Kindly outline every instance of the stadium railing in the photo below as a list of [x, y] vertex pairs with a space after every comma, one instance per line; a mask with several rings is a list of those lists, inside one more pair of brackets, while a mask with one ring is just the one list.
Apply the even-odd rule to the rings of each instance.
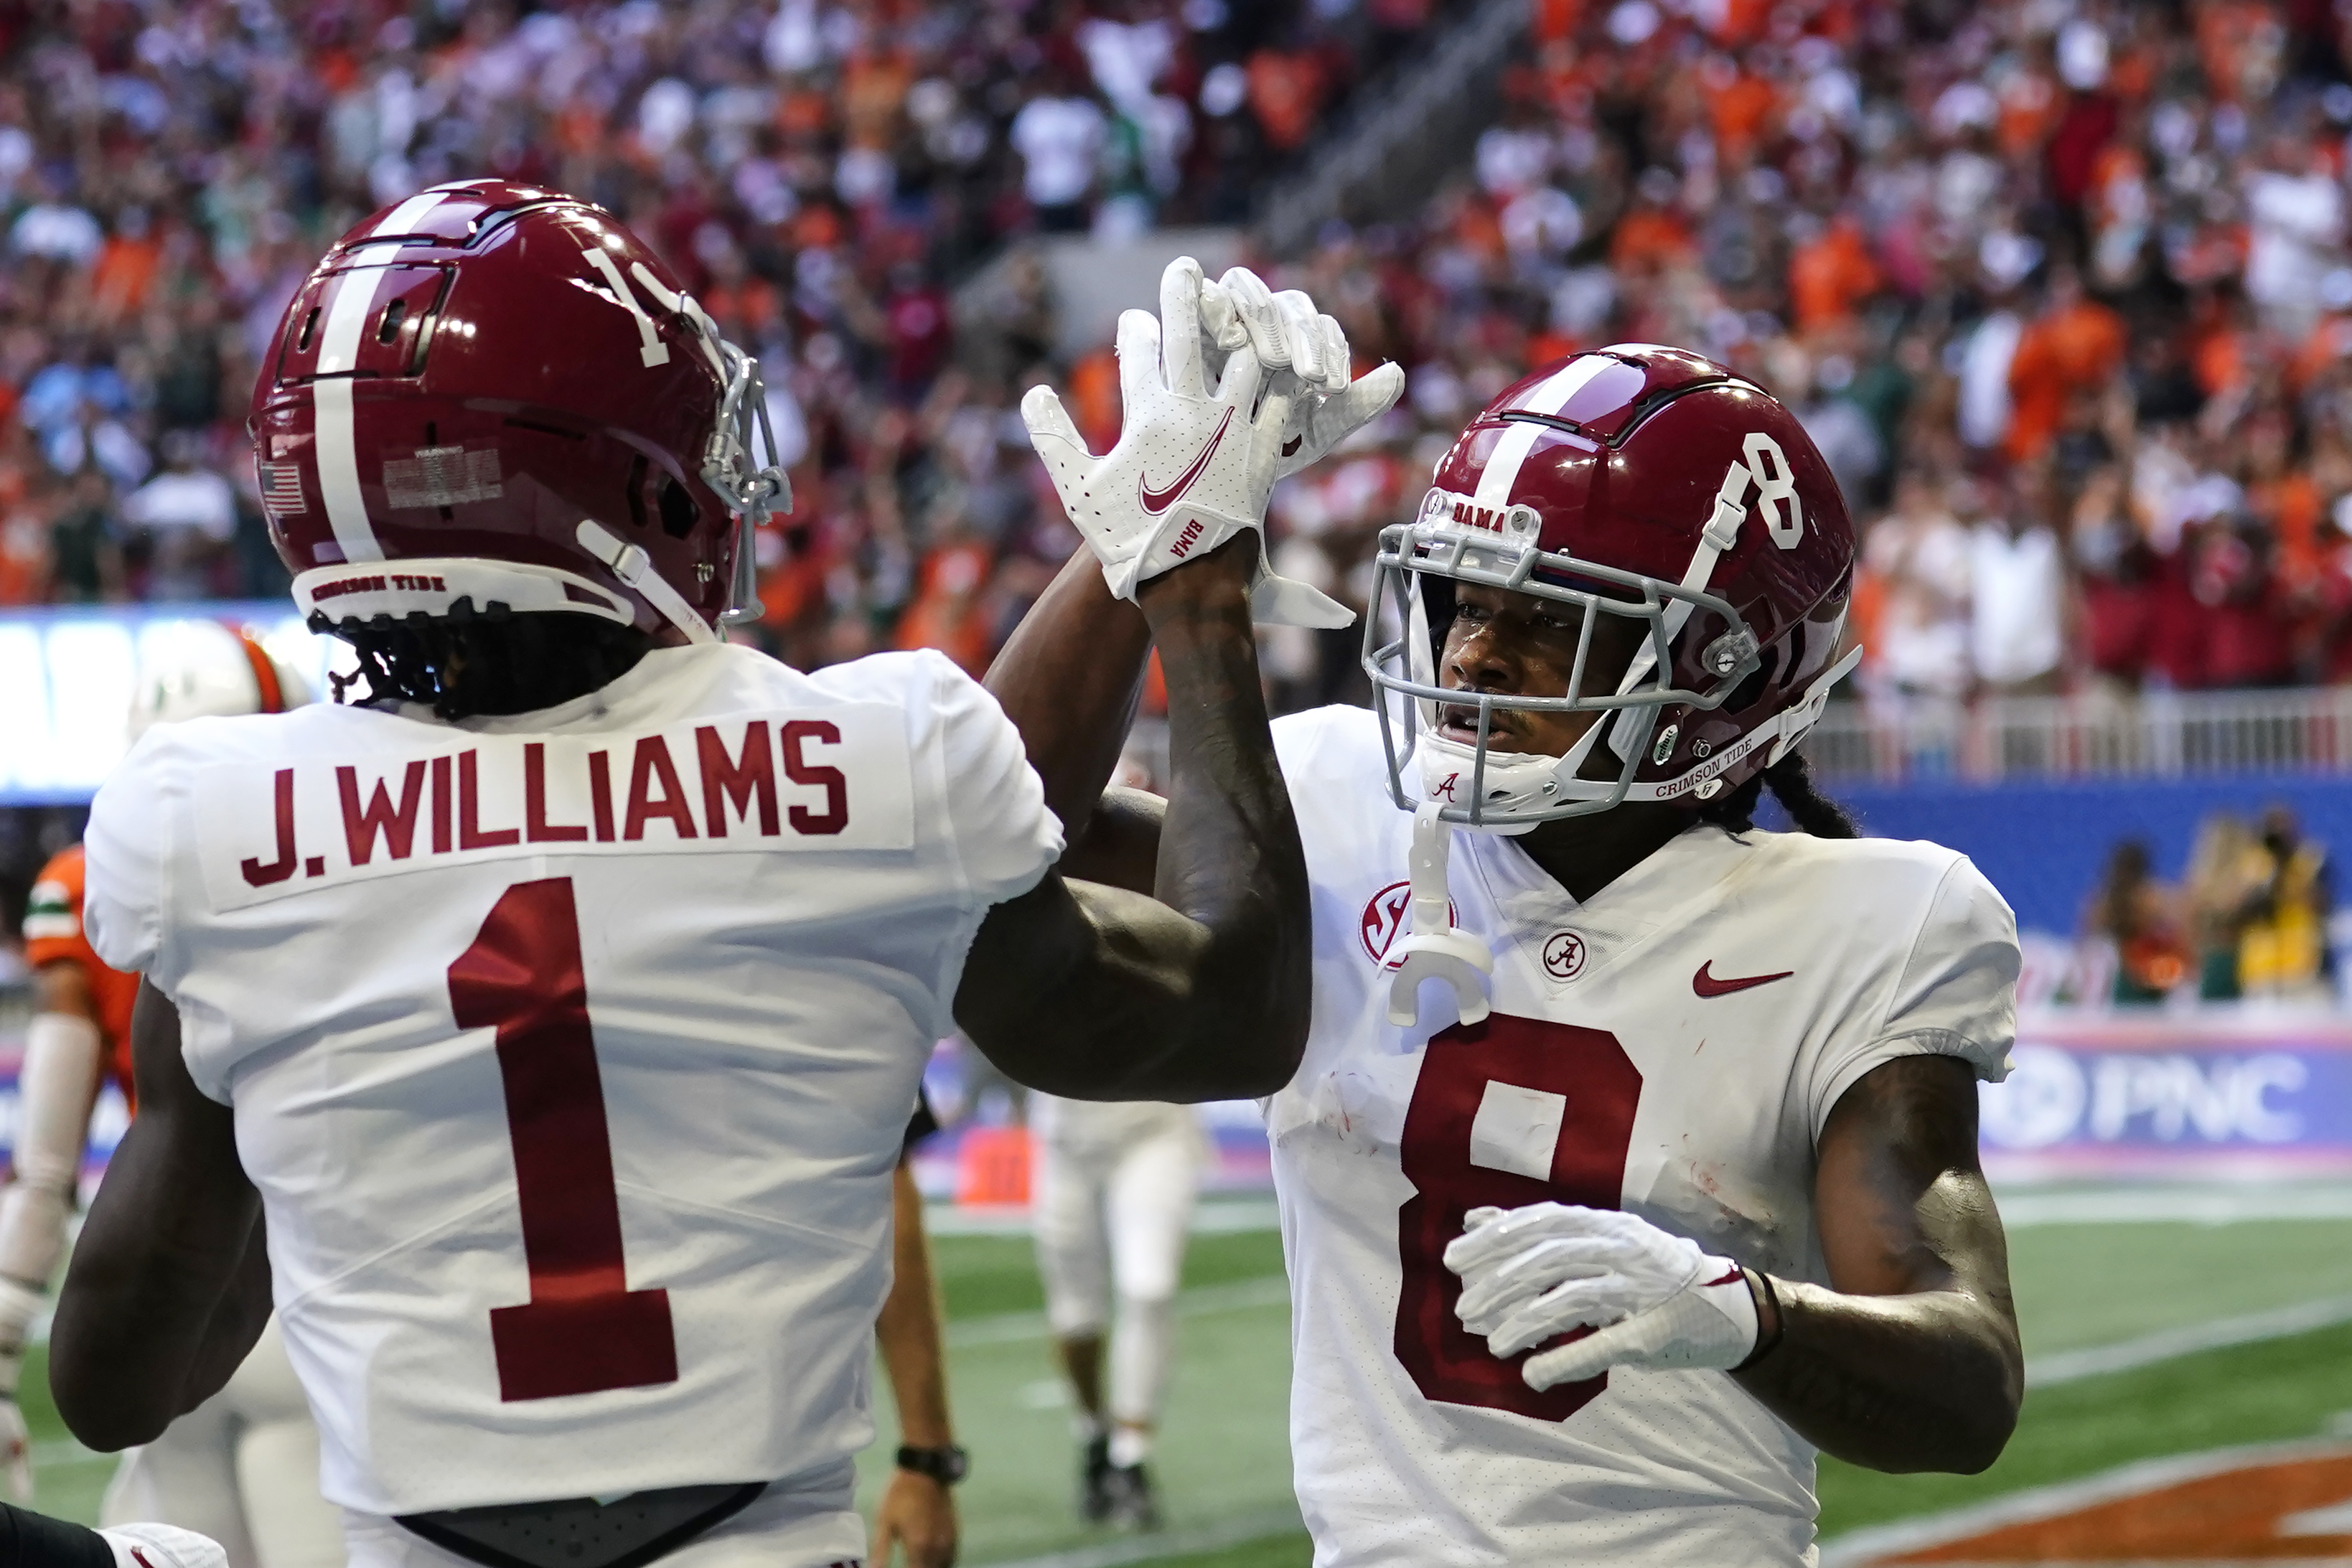
[[2352, 687], [2196, 694], [2150, 692], [2128, 696], [2097, 693], [2066, 696], [1985, 698], [1975, 703], [1833, 703], [1805, 745], [1813, 765], [1822, 774], [1893, 782], [1939, 780], [1982, 782], [2032, 778], [2175, 777], [2209, 774], [2352, 771]]

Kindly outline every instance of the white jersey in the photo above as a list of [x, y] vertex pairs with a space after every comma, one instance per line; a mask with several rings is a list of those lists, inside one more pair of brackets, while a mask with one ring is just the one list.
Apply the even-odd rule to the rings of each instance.
[[1441, 1261], [1470, 1207], [1557, 1201], [1622, 1209], [1781, 1278], [1828, 1282], [1813, 1215], [1814, 1143], [1839, 1095], [1872, 1068], [1906, 1054], [1948, 1053], [1997, 1080], [2011, 1040], [2018, 953], [2010, 910], [1964, 857], [1933, 845], [1693, 828], [1580, 905], [1508, 839], [1456, 831], [1449, 882], [1458, 923], [1494, 947], [1493, 1016], [1477, 1027], [1455, 1025], [1444, 986], [1423, 985], [1417, 1025], [1389, 1025], [1383, 954], [1405, 920], [1412, 818], [1387, 797], [1376, 717], [1370, 711], [1328, 708], [1276, 722], [1275, 741], [1301, 821], [1316, 921], [1314, 1023], [1300, 1073], [1266, 1105], [1294, 1305], [1293, 1448], [1298, 1493], [1320, 1568], [1595, 1563], [1738, 1567], [1812, 1561], [1814, 1448], [1720, 1371], [1626, 1371], [1537, 1394], [1454, 1318], [1460, 1281]]
[[198, 720], [152, 730], [100, 791], [89, 827], [88, 925], [108, 963], [144, 971], [179, 1007], [186, 1063], [202, 1092], [232, 1105], [242, 1163], [263, 1197], [279, 1321], [323, 1437], [322, 1491], [376, 1515], [837, 1471], [871, 1439], [866, 1389], [874, 1322], [887, 1288], [891, 1176], [931, 1043], [944, 1034], [967, 949], [988, 907], [1033, 886], [1060, 852], [1060, 833], [1011, 722], [980, 687], [936, 653], [887, 654], [805, 675], [745, 648], [661, 649], [600, 692], [533, 715], [443, 724], [423, 713], [319, 706], [276, 716]]

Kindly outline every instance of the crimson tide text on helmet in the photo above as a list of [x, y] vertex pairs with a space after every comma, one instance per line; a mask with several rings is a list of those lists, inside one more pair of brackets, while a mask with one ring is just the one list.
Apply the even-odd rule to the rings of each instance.
[[[1490, 402], [1441, 461], [1417, 518], [1382, 531], [1364, 663], [1376, 686], [1394, 798], [1402, 808], [1432, 805], [1444, 821], [1511, 833], [1549, 819], [1604, 810], [1625, 800], [1705, 802], [1776, 762], [1819, 718], [1830, 689], [1860, 657], [1834, 658], [1844, 623], [1855, 550], [1853, 528], [1832, 474], [1793, 414], [1763, 390], [1696, 354], [1654, 344], [1622, 344], [1570, 356], [1523, 379]], [[1575, 604], [1582, 613], [1580, 651], [1568, 694], [1556, 697], [1444, 690], [1437, 681], [1421, 580], [1433, 575]], [[1564, 758], [1490, 751], [1486, 740], [1495, 709], [1602, 714]], [[1622, 675], [1584, 668], [1598, 615], [1641, 620], [1645, 638]], [[1475, 745], [1438, 734], [1439, 706], [1479, 714]], [[1609, 768], [1584, 766], [1603, 743], [1616, 760]]]
[[560, 611], [709, 642], [722, 620], [754, 613], [751, 528], [790, 499], [782, 474], [751, 456], [754, 425], [772, 456], [757, 362], [724, 339], [659, 259], [606, 211], [559, 193], [488, 179], [437, 186], [369, 217], [330, 250], [288, 308], [256, 387], [250, 426], [273, 541], [294, 576], [294, 599], [315, 630], [350, 632], [410, 622]]

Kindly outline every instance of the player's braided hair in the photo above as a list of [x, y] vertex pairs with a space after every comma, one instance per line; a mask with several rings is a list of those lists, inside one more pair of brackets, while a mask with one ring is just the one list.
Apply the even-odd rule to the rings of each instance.
[[1861, 836], [1859, 827], [1841, 806], [1818, 792], [1802, 752], [1794, 750], [1728, 794], [1699, 809], [1699, 819], [1737, 833], [1749, 831], [1763, 789], [1768, 787], [1799, 830], [1824, 839], [1853, 839]]
[[334, 678], [336, 701], [353, 685], [365, 681], [364, 702], [397, 701], [428, 706], [445, 721], [539, 711], [595, 690], [629, 671], [654, 644], [651, 636], [636, 629], [583, 613], [496, 613], [437, 618], [415, 615], [401, 622], [383, 615], [368, 625], [351, 619], [336, 628], [314, 623], [314, 630], [332, 630], [354, 648], [360, 667], [356, 675]]

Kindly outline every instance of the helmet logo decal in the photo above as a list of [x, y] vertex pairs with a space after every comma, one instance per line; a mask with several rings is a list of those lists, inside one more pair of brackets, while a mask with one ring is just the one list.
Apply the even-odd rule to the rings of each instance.
[[1748, 432], [1744, 444], [1746, 465], [1757, 486], [1757, 505], [1772, 541], [1783, 550], [1795, 549], [1801, 539], [1803, 522], [1793, 472], [1780, 444], [1766, 432]]
[[609, 296], [591, 284], [585, 286], [588, 292], [626, 308], [633, 319], [639, 335], [641, 364], [647, 369], [667, 364], [670, 350], [659, 339], [653, 320], [638, 300], [613, 257], [601, 248], [583, 248], [582, 258], [603, 276], [611, 291]]
[[1522, 503], [1504, 506], [1486, 505], [1459, 493], [1433, 488], [1424, 495], [1417, 518], [1423, 526], [1454, 532], [1471, 531], [1500, 536], [1521, 541], [1532, 538], [1539, 531], [1541, 519], [1534, 507]]
[[273, 520], [303, 515], [307, 508], [299, 463], [261, 461], [257, 463], [259, 494], [265, 509]]
[[1442, 797], [1449, 801], [1456, 801], [1454, 790], [1459, 776], [1457, 771], [1448, 774], [1444, 780], [1432, 791], [1432, 798]]

